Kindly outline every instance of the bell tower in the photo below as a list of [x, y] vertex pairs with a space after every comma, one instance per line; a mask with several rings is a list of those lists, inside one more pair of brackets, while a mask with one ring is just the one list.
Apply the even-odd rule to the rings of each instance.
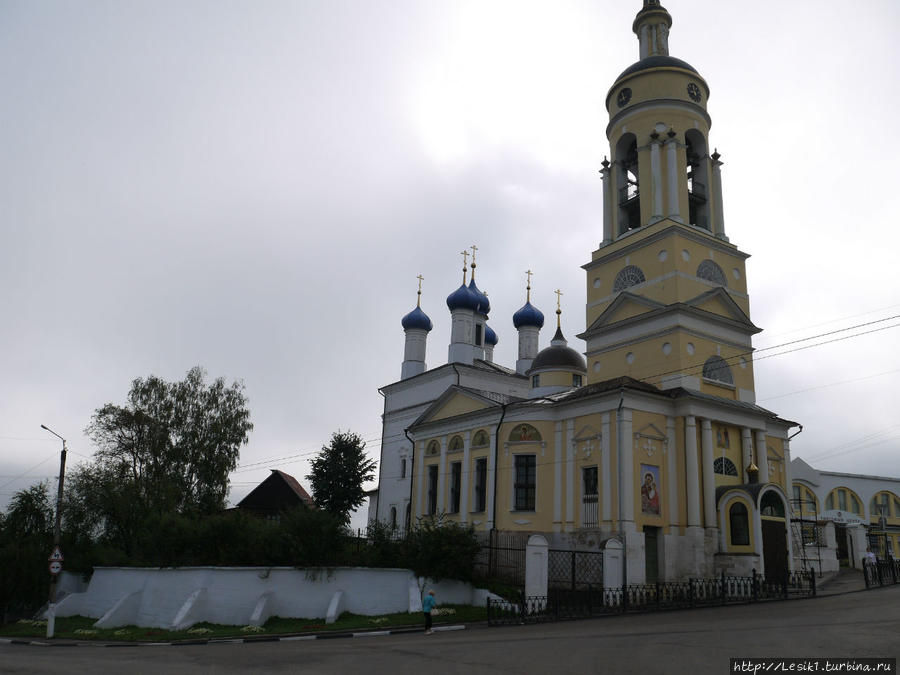
[[671, 14], [656, 0], [645, 0], [631, 27], [638, 40], [638, 60], [617, 77], [607, 93], [609, 156], [602, 162], [603, 208], [602, 242], [587, 265], [587, 330], [581, 336], [587, 343], [589, 382], [627, 375], [665, 388], [679, 386], [746, 401], [754, 400], [750, 337], [760, 330], [751, 323], [744, 264], [747, 256], [730, 243], [725, 233], [720, 154], [710, 148], [709, 85], [694, 66], [670, 55]]

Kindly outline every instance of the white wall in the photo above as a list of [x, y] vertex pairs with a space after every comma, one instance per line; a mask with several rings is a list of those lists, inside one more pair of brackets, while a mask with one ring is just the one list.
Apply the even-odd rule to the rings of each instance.
[[57, 605], [56, 616], [79, 615], [101, 619], [103, 627], [131, 625], [165, 628], [174, 628], [204, 621], [232, 625], [247, 625], [256, 611], [256, 623], [264, 623], [269, 616], [304, 618], [324, 618], [334, 598], [340, 598], [334, 605], [338, 610], [364, 615], [374, 615], [421, 610], [422, 592], [434, 588], [439, 604], [483, 604], [488, 593], [457, 581], [432, 583], [404, 569], [340, 568], [299, 569], [284, 567], [232, 568], [210, 567], [176, 568], [111, 568], [96, 568], [86, 592], [70, 594]]

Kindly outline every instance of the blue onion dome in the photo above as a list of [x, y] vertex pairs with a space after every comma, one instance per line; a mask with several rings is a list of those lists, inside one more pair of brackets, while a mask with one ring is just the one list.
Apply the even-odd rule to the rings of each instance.
[[433, 325], [430, 319], [419, 306], [418, 306], [402, 318], [401, 323], [404, 330], [416, 329], [423, 330], [427, 332], [432, 330]]
[[479, 298], [475, 296], [469, 288], [463, 283], [459, 288], [448, 296], [446, 301], [448, 308], [452, 311], [458, 309], [465, 309], [477, 311], [479, 306]]
[[495, 345], [499, 342], [498, 337], [495, 331], [489, 326], [485, 323], [485, 344], [491, 345]]
[[513, 324], [516, 329], [526, 326], [530, 326], [542, 328], [544, 324], [544, 316], [542, 312], [527, 301], [524, 306], [517, 311], [513, 316]]
[[490, 304], [487, 296], [478, 289], [473, 276], [473, 277], [470, 281], [468, 288], [470, 292], [474, 294], [478, 301], [478, 306], [475, 310], [486, 316], [490, 313]]

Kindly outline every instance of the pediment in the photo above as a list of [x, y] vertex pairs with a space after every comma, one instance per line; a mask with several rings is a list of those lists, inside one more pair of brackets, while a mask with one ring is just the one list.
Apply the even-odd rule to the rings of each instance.
[[495, 402], [475, 392], [456, 386], [452, 386], [446, 391], [416, 420], [412, 426], [416, 426], [427, 422], [431, 422], [458, 416], [496, 406]]
[[719, 287], [705, 292], [686, 302], [687, 306], [721, 316], [756, 328], [752, 323], [749, 317], [724, 288]]
[[602, 312], [587, 330], [592, 331], [639, 315], [651, 311], [666, 308], [665, 304], [648, 298], [625, 291], [619, 294], [613, 302]]

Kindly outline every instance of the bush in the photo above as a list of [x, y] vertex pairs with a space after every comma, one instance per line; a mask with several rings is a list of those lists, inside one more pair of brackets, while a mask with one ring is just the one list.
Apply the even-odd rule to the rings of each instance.
[[447, 578], [469, 581], [472, 579], [475, 558], [481, 548], [476, 539], [473, 527], [429, 518], [421, 520], [410, 533], [407, 541], [408, 553], [408, 564], [418, 576], [426, 576], [436, 580]]

